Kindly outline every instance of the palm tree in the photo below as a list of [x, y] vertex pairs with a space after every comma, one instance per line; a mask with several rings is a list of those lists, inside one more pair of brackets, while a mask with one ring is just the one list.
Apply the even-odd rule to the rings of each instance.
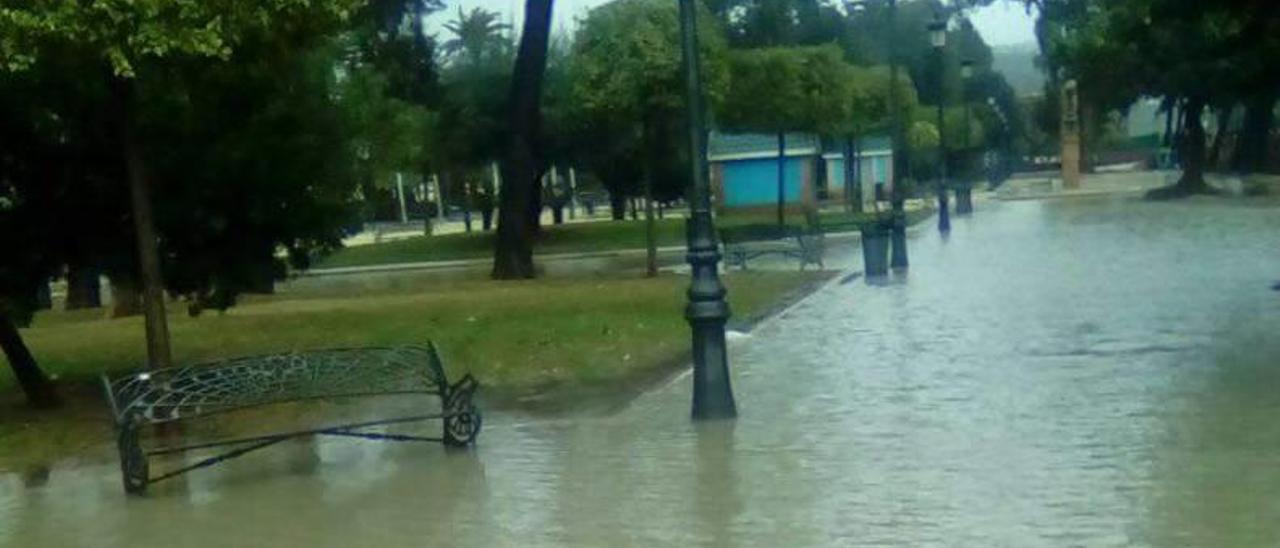
[[453, 21], [445, 23], [444, 28], [455, 36], [443, 43], [443, 48], [446, 54], [452, 56], [465, 55], [474, 66], [480, 64], [486, 55], [496, 52], [509, 45], [504, 34], [511, 26], [500, 22], [498, 13], [480, 8], [474, 8], [469, 12], [465, 12], [459, 6], [457, 18]]

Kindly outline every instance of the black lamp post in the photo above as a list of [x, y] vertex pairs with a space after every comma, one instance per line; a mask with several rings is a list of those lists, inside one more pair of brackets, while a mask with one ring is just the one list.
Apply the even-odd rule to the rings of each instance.
[[712, 216], [703, 120], [703, 105], [698, 50], [696, 18], [697, 0], [679, 0], [687, 114], [692, 170], [692, 188], [689, 195], [691, 214], [686, 224], [688, 252], [692, 282], [687, 294], [686, 318], [692, 328], [693, 370], [692, 418], [697, 419], [733, 418], [737, 415], [730, 382], [725, 336], [725, 325], [731, 311], [725, 299], [726, 291], [719, 278], [718, 265], [721, 257], [716, 240]]
[[897, 0], [888, 0], [889, 55], [890, 77], [888, 99], [888, 107], [891, 113], [892, 129], [891, 142], [893, 166], [891, 172], [892, 191], [891, 195], [892, 219], [890, 266], [895, 269], [906, 269], [909, 265], [905, 231], [906, 225], [904, 206], [905, 197], [902, 186], [904, 172], [908, 162], [897, 94], [898, 88], [897, 29]]
[[964, 93], [962, 93], [962, 103], [964, 111], [963, 156], [964, 160], [962, 178], [956, 189], [956, 215], [967, 215], [972, 213], [972, 180], [973, 152], [971, 148], [971, 110], [968, 98], [968, 84], [973, 75], [974, 62], [967, 58], [961, 61], [961, 74], [964, 85]]
[[939, 218], [938, 227], [941, 232], [948, 232], [950, 228], [950, 218], [947, 191], [947, 155], [945, 117], [944, 109], [945, 105], [945, 74], [944, 53], [946, 44], [947, 26], [946, 20], [939, 15], [928, 26], [930, 40], [936, 54], [938, 80], [937, 117], [939, 136], [939, 176], [936, 189], [939, 212]]

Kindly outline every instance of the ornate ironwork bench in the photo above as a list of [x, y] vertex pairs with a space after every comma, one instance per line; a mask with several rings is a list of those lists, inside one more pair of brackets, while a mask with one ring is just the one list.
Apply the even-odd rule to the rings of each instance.
[[822, 232], [791, 226], [763, 225], [745, 225], [721, 229], [720, 234], [726, 258], [726, 265], [747, 269], [749, 260], [768, 255], [777, 255], [797, 259], [801, 271], [810, 263], [824, 269], [823, 258], [825, 251], [825, 244]]
[[[125, 491], [131, 494], [143, 494], [149, 484], [222, 462], [293, 438], [316, 435], [344, 436], [393, 441], [432, 441], [459, 448], [473, 443], [481, 428], [481, 414], [471, 399], [479, 383], [468, 374], [452, 385], [447, 381], [437, 350], [431, 343], [425, 346], [338, 349], [248, 357], [191, 366], [136, 372], [114, 378], [103, 375], [102, 379], [115, 424], [115, 431]], [[143, 427], [189, 420], [258, 406], [317, 399], [396, 395], [423, 394], [439, 399], [439, 410], [410, 416], [334, 425], [280, 433], [186, 445], [144, 447], [139, 434]], [[152, 476], [147, 457], [234, 445], [236, 449]], [[371, 427], [429, 420], [442, 420], [441, 437], [425, 437], [367, 431]]]

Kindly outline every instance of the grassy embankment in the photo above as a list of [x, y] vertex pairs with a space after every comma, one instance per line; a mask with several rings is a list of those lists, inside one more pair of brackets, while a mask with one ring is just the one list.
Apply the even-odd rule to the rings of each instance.
[[[516, 282], [422, 280], [421, 285], [353, 292], [347, 287], [251, 298], [223, 314], [212, 312], [193, 319], [177, 312], [170, 316], [176, 362], [183, 364], [228, 357], [313, 348], [421, 343], [432, 339], [440, 345], [451, 378], [468, 371], [481, 381], [485, 406], [561, 409], [584, 400], [617, 401], [619, 393], [632, 393], [684, 365], [689, 332], [681, 313], [688, 278], [668, 274], [655, 279], [621, 278], [546, 279]], [[52, 413], [27, 410], [8, 372], [0, 375], [0, 469], [27, 466], [101, 449], [108, 439], [109, 426], [95, 378], [101, 372], [134, 369], [145, 360], [141, 318], [104, 320], [100, 311], [44, 312], [23, 335], [46, 371], [56, 376], [68, 403]], [[737, 322], [757, 318], [823, 280], [831, 274], [784, 272], [733, 273], [725, 278]]]
[[[317, 268], [351, 267], [389, 264], [490, 258], [493, 250], [493, 233], [474, 232], [411, 238], [344, 249], [321, 261]], [[644, 220], [563, 224], [544, 227], [534, 252], [540, 254], [578, 253], [639, 249], [646, 247]], [[659, 247], [685, 245], [684, 219], [670, 218], [656, 221], [656, 240]], [[717, 219], [718, 226], [722, 228], [755, 224], [770, 224], [774, 222], [773, 212], [724, 215]], [[821, 214], [821, 222], [828, 225], [838, 222], [867, 219], [870, 215], [828, 212]], [[931, 214], [931, 210], [908, 212], [908, 223], [917, 222]], [[804, 216], [798, 213], [788, 213], [787, 223], [794, 226], [804, 226]]]

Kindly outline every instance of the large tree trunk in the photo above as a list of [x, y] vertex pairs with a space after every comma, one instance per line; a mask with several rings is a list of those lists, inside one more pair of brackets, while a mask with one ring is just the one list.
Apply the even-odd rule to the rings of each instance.
[[850, 135], [845, 138], [842, 149], [843, 163], [843, 195], [846, 212], [854, 212], [853, 200], [854, 194], [854, 181], [853, 177], [854, 169], [853, 146], [854, 138]]
[[119, 78], [113, 78], [113, 97], [117, 104], [119, 137], [127, 172], [141, 278], [149, 368], [169, 368], [172, 362], [158, 248], [158, 238], [155, 231], [150, 194], [150, 183], [141, 154], [140, 147], [133, 132], [133, 82]]
[[653, 198], [653, 177], [648, 175], [645, 179], [645, 229], [647, 256], [646, 257], [646, 277], [656, 277], [658, 273], [656, 239], [656, 225]]
[[1206, 161], [1209, 168], [1215, 170], [1219, 167], [1221, 160], [1221, 152], [1224, 146], [1225, 138], [1228, 131], [1228, 127], [1233, 109], [1232, 106], [1223, 106], [1216, 109], [1216, 132], [1208, 153], [1208, 157]]
[[786, 157], [785, 153], [786, 143], [786, 137], [785, 132], [778, 132], [777, 137], [777, 209], [776, 214], [778, 227], [785, 225], [785, 173]]
[[1083, 174], [1093, 173], [1095, 169], [1093, 157], [1095, 150], [1096, 134], [1098, 130], [1097, 111], [1092, 101], [1086, 98], [1080, 101], [1080, 118], [1081, 122], [1080, 137], [1079, 172]]
[[1198, 97], [1189, 99], [1183, 113], [1184, 119], [1184, 145], [1182, 153], [1183, 157], [1184, 172], [1182, 178], [1178, 181], [1178, 186], [1189, 192], [1203, 192], [1207, 187], [1204, 178], [1204, 170], [1206, 154], [1206, 136], [1202, 120], [1202, 114], [1206, 105], [1205, 99]]
[[0, 313], [0, 346], [29, 404], [38, 408], [49, 408], [57, 406], [60, 402], [52, 383], [39, 367], [23, 340], [17, 326], [9, 316]]
[[530, 230], [534, 237], [540, 234], [541, 228], [541, 217], [545, 202], [546, 183], [545, 179], [547, 172], [545, 166], [539, 168], [534, 178], [535, 182], [535, 189], [531, 197], [527, 214], [530, 225]]
[[1187, 100], [1182, 110], [1183, 129], [1179, 138], [1175, 141], [1180, 144], [1180, 157], [1183, 170], [1182, 176], [1174, 186], [1149, 191], [1146, 197], [1154, 199], [1168, 199], [1212, 192], [1204, 180], [1204, 170], [1206, 155], [1206, 136], [1201, 117], [1207, 103], [1203, 97], [1192, 97]]
[[65, 310], [72, 310], [101, 307], [101, 286], [98, 273], [95, 269], [83, 266], [71, 265], [67, 272], [67, 295], [65, 303]]
[[627, 199], [621, 192], [610, 192], [610, 204], [612, 220], [617, 221], [622, 221], [626, 219]]
[[535, 274], [532, 257], [534, 226], [530, 221], [528, 211], [536, 190], [538, 174], [536, 152], [540, 126], [540, 104], [551, 23], [552, 0], [525, 0], [525, 17], [510, 92], [510, 139], [502, 166], [502, 187], [498, 234], [496, 242], [492, 277], [496, 279], [510, 279], [533, 278]]
[[1232, 164], [1235, 171], [1247, 174], [1264, 170], [1270, 131], [1275, 121], [1274, 108], [1279, 90], [1272, 90], [1251, 97], [1246, 105], [1244, 124], [1237, 142]]

